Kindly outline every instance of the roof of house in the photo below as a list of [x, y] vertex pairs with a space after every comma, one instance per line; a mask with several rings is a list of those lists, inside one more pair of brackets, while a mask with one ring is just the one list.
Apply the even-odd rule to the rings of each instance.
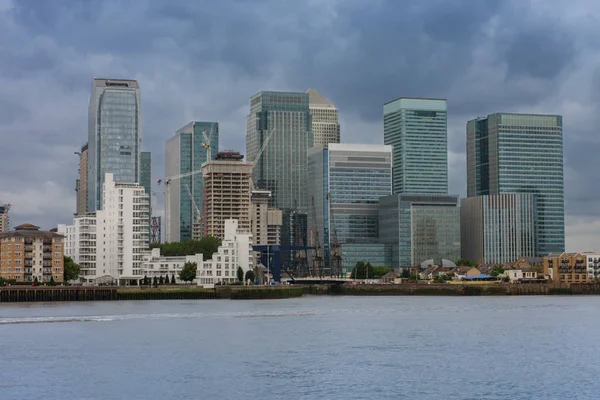
[[64, 236], [54, 232], [48, 231], [38, 230], [41, 229], [37, 226], [29, 223], [25, 223], [18, 226], [16, 226], [14, 231], [0, 233], [0, 238], [24, 237], [35, 238], [49, 239], [56, 238], [64, 238]]
[[391, 279], [400, 278], [401, 276], [401, 275], [395, 272], [391, 271], [380, 277], [383, 279]]

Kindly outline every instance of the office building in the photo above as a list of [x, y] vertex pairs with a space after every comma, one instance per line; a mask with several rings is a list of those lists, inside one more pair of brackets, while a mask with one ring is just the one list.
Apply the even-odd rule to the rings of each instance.
[[448, 194], [447, 106], [446, 100], [440, 99], [410, 98], [399, 98], [384, 104], [384, 144], [393, 146], [393, 193], [404, 194]]
[[238, 152], [228, 151], [217, 153], [216, 159], [203, 165], [202, 174], [204, 181], [204, 236], [213, 236], [224, 239], [225, 220], [235, 219], [240, 229], [251, 230], [251, 183], [253, 163], [243, 162], [243, 156]]
[[309, 102], [309, 97], [308, 93], [274, 92], [262, 91], [250, 98], [250, 110], [247, 123], [246, 150], [248, 161], [254, 162], [266, 140], [270, 138], [261, 156], [257, 161], [253, 173], [255, 189], [269, 190], [272, 195], [268, 206], [280, 209], [285, 213], [294, 210], [300, 210], [306, 212], [308, 206], [306, 193], [307, 185], [307, 149], [313, 146], [313, 138]]
[[219, 122], [205, 122], [193, 121], [176, 131], [174, 136], [166, 141], [165, 166], [165, 172], [167, 180], [171, 177], [176, 177], [182, 174], [195, 173], [181, 178], [170, 180], [165, 201], [165, 242], [176, 242], [192, 238], [194, 229], [198, 235], [202, 233], [201, 221], [203, 216], [204, 192], [201, 166], [210, 159], [214, 160], [218, 151], [219, 141]]
[[309, 108], [312, 121], [312, 129], [314, 140], [314, 145], [320, 145], [326, 149], [329, 143], [340, 143], [340, 127], [338, 115], [338, 110], [332, 102], [312, 88], [307, 91], [309, 98]]
[[103, 207], [95, 212], [76, 216], [72, 225], [58, 225], [58, 232], [66, 236], [65, 245], [65, 254], [71, 257], [81, 268], [81, 276], [83, 283], [99, 283], [137, 281], [143, 278], [141, 271], [141, 253], [149, 247], [149, 241], [148, 222], [149, 218], [149, 197], [144, 188], [139, 184], [116, 183], [112, 174], [107, 173], [103, 181]]
[[88, 181], [87, 177], [88, 169], [88, 144], [86, 143], [81, 147], [81, 151], [75, 153], [79, 155], [79, 166], [78, 171], [79, 177], [76, 181], [76, 214], [84, 214], [87, 212], [88, 202]]
[[379, 242], [391, 245], [391, 256], [392, 266], [396, 269], [411, 268], [419, 265], [424, 261], [433, 259], [436, 265], [441, 265], [444, 259], [454, 262], [460, 257], [460, 213], [458, 196], [426, 194], [416, 195], [393, 195], [379, 198]]
[[536, 195], [536, 256], [544, 256], [550, 253], [562, 253], [565, 247], [564, 224], [564, 191], [562, 117], [557, 115], [545, 115], [499, 113], [468, 121], [467, 126], [467, 196], [492, 195], [511, 193], [531, 193]]
[[105, 79], [94, 77], [89, 105], [89, 111], [88, 150], [87, 161], [88, 212], [94, 212], [102, 207], [102, 189], [106, 173], [111, 173], [116, 183], [138, 183], [140, 179], [140, 157], [142, 137], [141, 132], [141, 107], [139, 86], [137, 80]]
[[501, 264], [514, 262], [522, 257], [534, 257], [536, 252], [535, 232], [536, 210], [536, 195], [529, 193], [516, 193], [511, 194], [489, 195], [470, 197], [461, 201], [461, 258], [475, 261], [479, 264]]
[[0, 233], [8, 232], [10, 228], [10, 224], [9, 211], [11, 207], [10, 203], [6, 204], [0, 204]]
[[63, 245], [64, 237], [59, 234], [48, 231], [43, 231], [37, 226], [30, 224], [23, 224], [16, 227], [14, 231], [0, 233], [0, 277], [7, 280], [13, 280], [21, 283], [26, 282], [51, 282], [62, 283], [64, 276], [64, 249]]
[[251, 203], [251, 229], [253, 237], [253, 242], [258, 245], [275, 245], [281, 243], [281, 232], [283, 221], [283, 216], [281, 210], [267, 207], [271, 195], [269, 191], [263, 191], [257, 190], [252, 192]]
[[[368, 244], [378, 244], [379, 232], [379, 198], [392, 194], [392, 145], [339, 144], [331, 143], [327, 150], [318, 144], [309, 150], [308, 159], [309, 182], [308, 191], [309, 201], [314, 201], [317, 226], [313, 226], [313, 217], [308, 219], [309, 233], [317, 231], [322, 242], [327, 267], [334, 230], [337, 232], [338, 243], [343, 244], [346, 253], [351, 255], [353, 246], [362, 249], [357, 253], [365, 253], [363, 247]], [[353, 258], [346, 261], [342, 260], [344, 269], [351, 269]]]

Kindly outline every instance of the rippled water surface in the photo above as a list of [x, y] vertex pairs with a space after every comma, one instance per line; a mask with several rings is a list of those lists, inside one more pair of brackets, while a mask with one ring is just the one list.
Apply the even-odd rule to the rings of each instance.
[[0, 399], [404, 399], [600, 399], [600, 297], [309, 297], [300, 299], [265, 301], [164, 301], [28, 304], [0, 305]]

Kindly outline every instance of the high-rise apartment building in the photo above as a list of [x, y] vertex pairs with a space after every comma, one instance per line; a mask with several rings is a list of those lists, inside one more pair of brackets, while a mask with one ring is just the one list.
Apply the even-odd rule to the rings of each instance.
[[80, 152], [75, 153], [79, 155], [79, 170], [78, 168], [79, 177], [76, 181], [76, 214], [84, 214], [87, 212], [88, 202], [88, 181], [87, 177], [88, 169], [88, 143], [85, 143], [81, 148]]
[[101, 283], [105, 282], [139, 280], [143, 278], [141, 271], [142, 252], [148, 248], [149, 242], [148, 222], [149, 218], [149, 197], [142, 185], [136, 184], [116, 183], [112, 174], [107, 173], [103, 181], [103, 208], [93, 213], [75, 216], [73, 225], [58, 225], [58, 232], [66, 237], [65, 244], [65, 255], [70, 256], [81, 268], [80, 276], [85, 283]]
[[10, 224], [9, 211], [11, 207], [10, 203], [6, 204], [0, 204], [0, 233], [8, 232], [10, 228]]
[[269, 134], [273, 132], [268, 143], [254, 169], [254, 183], [256, 188], [271, 191], [270, 207], [281, 209], [284, 213], [293, 210], [301, 210], [306, 211], [308, 206], [306, 193], [307, 185], [307, 149], [313, 146], [313, 139], [311, 117], [309, 107], [309, 97], [308, 93], [275, 92], [263, 91], [251, 97], [247, 125], [246, 148], [248, 162], [254, 162]]
[[203, 165], [202, 172], [204, 183], [204, 236], [214, 236], [223, 239], [225, 232], [225, 221], [229, 219], [236, 219], [239, 229], [251, 230], [251, 183], [253, 163], [243, 162], [243, 156], [238, 152], [227, 151], [217, 153], [216, 159]]
[[417, 266], [427, 260], [433, 259], [438, 266], [445, 259], [455, 262], [460, 256], [461, 247], [460, 238], [460, 213], [458, 196], [426, 194], [414, 195], [401, 195], [396, 194], [380, 198], [379, 225], [379, 234], [380, 242], [391, 245], [391, 263], [394, 268], [409, 268]]
[[[344, 244], [344, 250], [349, 254], [351, 246], [360, 247], [369, 244], [378, 244], [379, 230], [379, 197], [392, 195], [392, 146], [385, 145], [343, 144], [330, 143], [327, 150], [318, 144], [309, 150], [308, 160], [309, 182], [308, 190], [309, 202], [314, 199], [317, 227], [313, 226], [312, 217], [308, 219], [309, 231], [318, 232], [323, 245], [326, 264], [329, 258], [331, 242], [335, 228], [339, 242]], [[351, 269], [354, 265], [347, 264], [345, 269]]]
[[534, 257], [536, 253], [536, 237], [535, 232], [536, 210], [536, 195], [532, 193], [514, 193], [512, 194], [486, 195], [466, 198], [461, 201], [461, 258], [475, 261], [481, 264], [497, 264], [512, 263], [522, 257]]
[[165, 203], [165, 241], [170, 242], [175, 242], [193, 238], [194, 228], [199, 235], [202, 231], [200, 223], [203, 216], [204, 192], [201, 166], [210, 159], [214, 160], [218, 151], [219, 141], [219, 122], [205, 122], [193, 121], [176, 131], [174, 136], [166, 141], [165, 166], [166, 179], [180, 175], [195, 172], [191, 176], [170, 180]]
[[141, 132], [141, 108], [139, 86], [137, 80], [105, 79], [94, 77], [89, 105], [88, 150], [88, 171], [87, 175], [88, 185], [88, 212], [94, 212], [102, 207], [102, 190], [105, 174], [112, 173], [115, 181], [121, 183], [137, 183], [140, 179], [140, 157], [142, 137]]
[[544, 256], [550, 253], [563, 253], [565, 246], [564, 223], [564, 190], [562, 117], [557, 115], [514, 114], [510, 113], [496, 113], [484, 118], [473, 119], [467, 123], [467, 193], [469, 197], [483, 195], [493, 195], [513, 193], [531, 193], [536, 195], [536, 256]]
[[338, 110], [332, 102], [312, 88], [307, 91], [309, 98], [309, 108], [312, 121], [312, 129], [314, 140], [314, 145], [321, 145], [326, 149], [329, 143], [340, 143], [340, 128]]
[[48, 231], [43, 231], [37, 226], [30, 224], [23, 224], [16, 227], [15, 231], [0, 233], [0, 277], [9, 280], [14, 280], [18, 282], [51, 282], [62, 283], [64, 276], [64, 249], [63, 245], [64, 237], [59, 234]]
[[251, 229], [254, 243], [258, 245], [265, 245], [269, 244], [274, 245], [281, 243], [281, 231], [283, 218], [281, 210], [268, 207], [269, 199], [271, 195], [269, 191], [259, 190], [252, 191], [251, 204]]
[[384, 104], [384, 144], [393, 146], [393, 192], [400, 194], [448, 194], [447, 111], [446, 100], [440, 99], [412, 98], [399, 98]]

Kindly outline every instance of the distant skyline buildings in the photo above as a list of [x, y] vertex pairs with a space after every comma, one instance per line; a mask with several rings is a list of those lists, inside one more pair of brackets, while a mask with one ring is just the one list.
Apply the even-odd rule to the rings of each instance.
[[140, 158], [142, 137], [141, 130], [141, 113], [140, 90], [137, 80], [93, 78], [92, 87], [89, 105], [88, 125], [88, 169], [87, 174], [88, 186], [87, 195], [88, 201], [87, 212], [94, 212], [102, 207], [102, 189], [106, 173], [112, 173], [116, 183], [138, 183], [140, 179]]
[[384, 121], [384, 144], [393, 146], [394, 150], [393, 155], [394, 162], [393, 169], [393, 192], [399, 194], [448, 194], [447, 105], [445, 99], [416, 98], [402, 97], [385, 103], [383, 107]]
[[88, 201], [88, 181], [87, 177], [88, 171], [88, 143], [86, 142], [81, 148], [79, 152], [75, 152], [79, 157], [78, 179], [76, 181], [76, 214], [81, 215], [87, 213]]
[[309, 106], [312, 122], [312, 129], [315, 146], [320, 145], [327, 149], [329, 143], [340, 143], [340, 128], [338, 110], [334, 104], [314, 88], [310, 88], [307, 92], [309, 96]]
[[467, 197], [482, 195], [494, 195], [512, 193], [531, 193], [536, 195], [536, 239], [537, 245], [536, 256], [545, 256], [551, 253], [562, 253], [565, 248], [564, 185], [562, 117], [558, 115], [495, 113], [483, 118], [474, 119], [467, 122]]
[[[165, 178], [173, 177], [193, 172], [198, 172], [192, 175], [171, 180], [165, 196], [165, 238], [166, 242], [181, 241], [192, 238], [194, 231], [198, 234], [202, 233], [201, 223], [203, 216], [204, 192], [203, 179], [201, 171], [202, 165], [210, 159], [215, 159], [219, 146], [219, 123], [215, 121], [204, 122], [198, 121], [192, 121], [176, 131], [175, 135], [167, 140], [165, 144]], [[205, 135], [209, 142], [206, 144]]]

